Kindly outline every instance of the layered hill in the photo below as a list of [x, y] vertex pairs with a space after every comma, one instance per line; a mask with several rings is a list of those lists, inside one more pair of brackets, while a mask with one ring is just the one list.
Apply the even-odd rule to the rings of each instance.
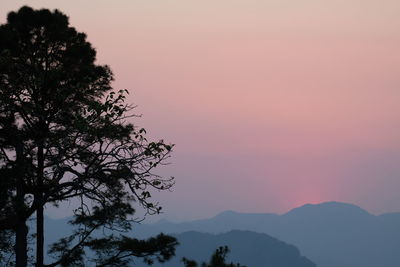
[[248, 267], [316, 267], [316, 265], [308, 259], [300, 254], [299, 250], [295, 246], [290, 245], [268, 235], [247, 231], [234, 230], [229, 232], [220, 234], [210, 234], [191, 231], [175, 235], [180, 244], [177, 248], [175, 258], [168, 262], [163, 264], [154, 264], [155, 267], [170, 267], [183, 266], [180, 259], [184, 257], [201, 262], [207, 261], [218, 246], [228, 246], [231, 252], [227, 257], [227, 262], [239, 263]]
[[[400, 213], [383, 214], [378, 216], [371, 214], [357, 206], [349, 204], [336, 202], [329, 202], [314, 205], [308, 204], [292, 210], [285, 214], [258, 214], [240, 213], [232, 211], [225, 211], [212, 218], [180, 223], [173, 223], [165, 220], [152, 224], [138, 224], [134, 226], [131, 235], [140, 238], [153, 236], [161, 232], [176, 235], [182, 244], [177, 251], [178, 255], [177, 260], [181, 256], [201, 260], [198, 256], [202, 255], [201, 261], [206, 261], [208, 256], [220, 245], [228, 245], [232, 248], [231, 261], [245, 263], [233, 257], [238, 253], [246, 250], [242, 248], [236, 248], [235, 242], [227, 243], [213, 242], [219, 238], [222, 240], [229, 235], [241, 233], [255, 238], [255, 233], [266, 234], [262, 239], [268, 236], [292, 245], [298, 248], [300, 253], [320, 267], [400, 267]], [[47, 238], [49, 242], [68, 233], [67, 220], [54, 220], [46, 219]], [[269, 246], [265, 245], [250, 245], [246, 246], [255, 250], [260, 249], [259, 255], [264, 255], [263, 248]], [[209, 239], [205, 250], [200, 249], [201, 242], [196, 239], [203, 240]], [[193, 254], [183, 250], [187, 247], [190, 251], [193, 245], [198, 247], [197, 252]], [[233, 230], [240, 230], [245, 232], [235, 232], [226, 233]], [[247, 264], [252, 267], [257, 265]]]
[[377, 216], [371, 214], [357, 206], [349, 204], [336, 202], [328, 202], [314, 205], [308, 204], [282, 215], [272, 214], [251, 214], [228, 211], [219, 214], [213, 218], [181, 223], [173, 223], [164, 221], [150, 225], [140, 225], [135, 228], [134, 233], [144, 236], [153, 235], [159, 232], [172, 233], [179, 233], [187, 231], [196, 231], [208, 233], [221, 233], [233, 230], [244, 230], [265, 233], [278, 239], [298, 247], [301, 253], [316, 263], [318, 267], [395, 267], [400, 266], [400, 213], [385, 214]]
[[[183, 257], [200, 262], [206, 262], [217, 248], [221, 246], [228, 246], [231, 252], [227, 257], [227, 262], [232, 262], [239, 263], [248, 267], [317, 267], [312, 261], [301, 255], [299, 249], [292, 245], [288, 244], [266, 234], [239, 230], [233, 230], [228, 232], [217, 234], [204, 233], [192, 231], [177, 234], [173, 234], [180, 243], [176, 250], [176, 256], [168, 262], [162, 264], [156, 263], [151, 266], [160, 267], [172, 267], [183, 266], [181, 260]], [[46, 243], [50, 244], [62, 237], [67, 236], [71, 233], [71, 229], [68, 223], [68, 218], [57, 220], [46, 218]], [[148, 267], [140, 259], [136, 259], [134, 266]], [[144, 232], [140, 236], [145, 239], [147, 234]], [[129, 234], [137, 238], [139, 237], [133, 233]], [[48, 256], [47, 261], [52, 262]], [[94, 233], [97, 235], [102, 233]]]

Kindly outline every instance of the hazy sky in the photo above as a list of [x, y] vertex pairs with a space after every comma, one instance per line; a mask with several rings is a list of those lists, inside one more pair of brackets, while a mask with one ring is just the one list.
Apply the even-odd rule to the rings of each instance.
[[148, 130], [153, 138], [162, 138], [177, 145], [171, 163], [162, 173], [176, 176], [176, 185], [172, 192], [154, 195], [163, 204], [167, 218], [186, 219], [206, 217], [227, 209], [250, 212], [282, 212], [299, 205], [333, 200], [354, 203], [373, 213], [400, 211], [400, 1], [395, 0], [165, 0], [63, 1], [59, 0], [33, 1], [0, 0], [0, 21], [5, 23], [6, 13], [25, 4], [35, 7], [58, 8], [69, 16], [72, 25], [88, 34], [88, 39], [97, 49], [99, 63], [110, 65], [116, 76], [115, 88], [128, 88], [131, 92], [130, 101], [138, 105], [137, 112], [144, 116], [136, 122]]

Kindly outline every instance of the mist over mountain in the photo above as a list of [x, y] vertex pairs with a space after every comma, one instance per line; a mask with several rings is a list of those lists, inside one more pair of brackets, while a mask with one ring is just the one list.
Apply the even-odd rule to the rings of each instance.
[[[218, 245], [228, 245], [232, 251], [229, 260], [246, 264], [245, 262], [234, 257], [244, 252], [244, 248], [238, 248], [242, 243], [238, 241], [223, 244], [215, 240], [235, 240], [227, 238], [231, 235], [248, 235], [248, 238], [254, 237], [258, 245], [248, 245], [249, 248], [259, 251], [258, 254], [264, 255], [265, 249], [269, 247], [268, 242], [262, 244], [261, 240], [267, 240], [266, 236], [275, 238], [298, 248], [299, 252], [320, 267], [400, 267], [400, 213], [390, 213], [377, 216], [369, 213], [357, 206], [338, 202], [328, 202], [320, 204], [308, 204], [294, 209], [282, 215], [262, 213], [240, 213], [232, 211], [225, 211], [212, 218], [180, 223], [174, 223], [164, 220], [151, 224], [135, 224], [130, 235], [140, 238], [153, 236], [161, 232], [176, 235], [183, 246], [178, 247], [177, 252], [178, 256], [184, 256], [198, 260], [207, 260]], [[47, 244], [68, 233], [67, 219], [55, 220], [48, 218], [46, 224], [48, 231], [46, 238]], [[255, 237], [256, 233], [267, 234], [262, 237]], [[246, 232], [235, 232], [226, 233], [233, 230], [241, 230]], [[204, 242], [204, 249], [201, 240], [209, 240]], [[242, 254], [240, 259], [247, 259]], [[251, 267], [256, 265], [246, 263]]]
[[385, 214], [377, 216], [371, 214], [357, 206], [338, 202], [329, 202], [315, 205], [308, 204], [294, 209], [283, 215], [271, 214], [249, 214], [230, 211], [223, 212], [212, 218], [181, 223], [172, 223], [165, 221], [149, 225], [139, 225], [135, 227], [134, 233], [143, 237], [161, 232], [170, 233], [181, 233], [187, 231], [196, 231], [208, 233], [221, 233], [233, 230], [246, 230], [261, 233], [265, 233], [278, 239], [298, 247], [301, 253], [321, 267], [395, 267], [400, 266], [400, 213]]

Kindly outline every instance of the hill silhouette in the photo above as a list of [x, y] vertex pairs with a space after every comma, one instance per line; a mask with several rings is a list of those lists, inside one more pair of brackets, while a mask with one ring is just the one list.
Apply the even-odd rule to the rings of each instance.
[[213, 251], [220, 246], [227, 245], [232, 253], [228, 253], [227, 262], [237, 262], [248, 267], [315, 267], [316, 265], [304, 256], [301, 256], [299, 251], [295, 246], [290, 245], [268, 235], [247, 231], [234, 230], [226, 233], [218, 234], [212, 234], [196, 232], [193, 231], [175, 235], [175, 237], [179, 240], [180, 244], [177, 248], [176, 253], [177, 256], [171, 261], [163, 264], [155, 264], [156, 267], [162, 267], [183, 266], [180, 260], [183, 256], [200, 262], [208, 260]]
[[[225, 211], [211, 218], [180, 223], [174, 223], [164, 220], [151, 224], [136, 224], [131, 233], [134, 237], [143, 238], [156, 235], [161, 232], [173, 234], [179, 237], [181, 233], [193, 231], [203, 233], [220, 234], [235, 230], [240, 230], [264, 233], [277, 239], [297, 247], [303, 255], [312, 261], [319, 267], [395, 267], [400, 266], [400, 213], [390, 213], [377, 216], [369, 213], [357, 206], [351, 204], [336, 202], [329, 202], [318, 204], [308, 204], [294, 209], [283, 215], [263, 213], [242, 213], [231, 211]], [[49, 242], [68, 233], [67, 219], [59, 220], [48, 219], [46, 221], [49, 231], [47, 235], [47, 241]], [[217, 247], [213, 247], [205, 254], [209, 256]], [[232, 257], [232, 261], [244, 263]], [[234, 257], [235, 253], [233, 246], [231, 256]]]
[[212, 218], [181, 223], [161, 222], [149, 225], [140, 225], [133, 231], [139, 235], [155, 234], [161, 231], [168, 233], [179, 233], [187, 231], [196, 231], [208, 233], [220, 233], [232, 230], [245, 230], [268, 234], [283, 241], [294, 245], [300, 249], [301, 253], [316, 263], [318, 267], [395, 267], [400, 266], [400, 213], [383, 214], [378, 216], [371, 214], [357, 206], [351, 204], [336, 202], [328, 202], [319, 204], [308, 204], [294, 209], [282, 215], [272, 214], [251, 214], [229, 211], [223, 212]]
[[[266, 234], [239, 230], [233, 230], [228, 232], [219, 234], [212, 234], [193, 231], [186, 232], [174, 235], [178, 240], [180, 244], [177, 248], [175, 257], [170, 261], [163, 264], [155, 263], [151, 266], [161, 267], [184, 266], [180, 259], [184, 257], [201, 262], [207, 261], [216, 248], [227, 245], [232, 253], [228, 253], [227, 262], [237, 262], [248, 267], [315, 267], [316, 265], [309, 259], [301, 255], [299, 249], [292, 245], [288, 244]], [[66, 235], [70, 235], [71, 229], [68, 225], [68, 218], [56, 220], [46, 217], [46, 225], [48, 230], [47, 234], [46, 243], [49, 244]], [[135, 262], [135, 266], [146, 266], [139, 260]]]

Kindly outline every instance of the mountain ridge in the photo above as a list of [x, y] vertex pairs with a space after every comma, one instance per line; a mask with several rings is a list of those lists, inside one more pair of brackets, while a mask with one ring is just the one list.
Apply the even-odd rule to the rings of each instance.
[[265, 233], [278, 239], [294, 245], [300, 249], [301, 253], [315, 262], [318, 267], [395, 267], [400, 266], [400, 213], [394, 213], [375, 215], [355, 205], [341, 202], [327, 202], [318, 204], [307, 204], [291, 210], [284, 214], [258, 213], [243, 213], [231, 211], [226, 211], [218, 214], [211, 218], [179, 223], [165, 223], [158, 225], [138, 225], [135, 231], [138, 235], [155, 234], [159, 232], [174, 233], [180, 233], [191, 230], [206, 233], [220, 233], [232, 230], [247, 230], [259, 233]]
[[[150, 224], [135, 224], [130, 235], [139, 238], [145, 238], [156, 235], [161, 232], [178, 235], [184, 232], [193, 231], [204, 233], [219, 234], [233, 230], [244, 230], [268, 235], [295, 246], [300, 250], [302, 254], [316, 263], [318, 267], [395, 267], [400, 266], [400, 213], [386, 213], [378, 215], [374, 215], [355, 205], [341, 202], [326, 202], [324, 203], [303, 205], [280, 215], [271, 213], [243, 213], [232, 211], [226, 211], [218, 214], [208, 219], [195, 220], [187, 222], [175, 223], [165, 220]], [[52, 223], [57, 226], [57, 220]], [[57, 229], [56, 234], [61, 234]]]
[[399, 214], [400, 217], [400, 212], [388, 212], [380, 214], [373, 214], [366, 210], [354, 204], [344, 202], [334, 201], [326, 201], [328, 202], [314, 203], [307, 203], [295, 208], [291, 209], [284, 213], [279, 213], [257, 212], [242, 212], [231, 210], [225, 210], [220, 212], [215, 215], [210, 217], [190, 220], [184, 221], [175, 222], [164, 218], [160, 219], [160, 220], [149, 224], [171, 223], [175, 224], [196, 222], [200, 221], [204, 221], [216, 218], [231, 216], [236, 215], [261, 216], [259, 215], [268, 216], [284, 216], [290, 214], [299, 210], [302, 210], [306, 208], [310, 208], [327, 207], [337, 205], [342, 207], [346, 209], [350, 209], [357, 210], [362, 213], [374, 216], [380, 216], [390, 214]]
[[175, 257], [169, 262], [161, 264], [156, 263], [153, 267], [164, 267], [183, 266], [179, 259], [184, 257], [201, 262], [207, 261], [215, 249], [221, 246], [228, 246], [231, 252], [227, 257], [227, 262], [237, 262], [248, 267], [316, 267], [315, 263], [301, 254], [298, 248], [292, 245], [279, 240], [266, 234], [262, 234], [249, 231], [235, 230], [218, 234], [203, 233], [192, 231], [174, 235], [178, 239], [180, 244], [177, 248]]

